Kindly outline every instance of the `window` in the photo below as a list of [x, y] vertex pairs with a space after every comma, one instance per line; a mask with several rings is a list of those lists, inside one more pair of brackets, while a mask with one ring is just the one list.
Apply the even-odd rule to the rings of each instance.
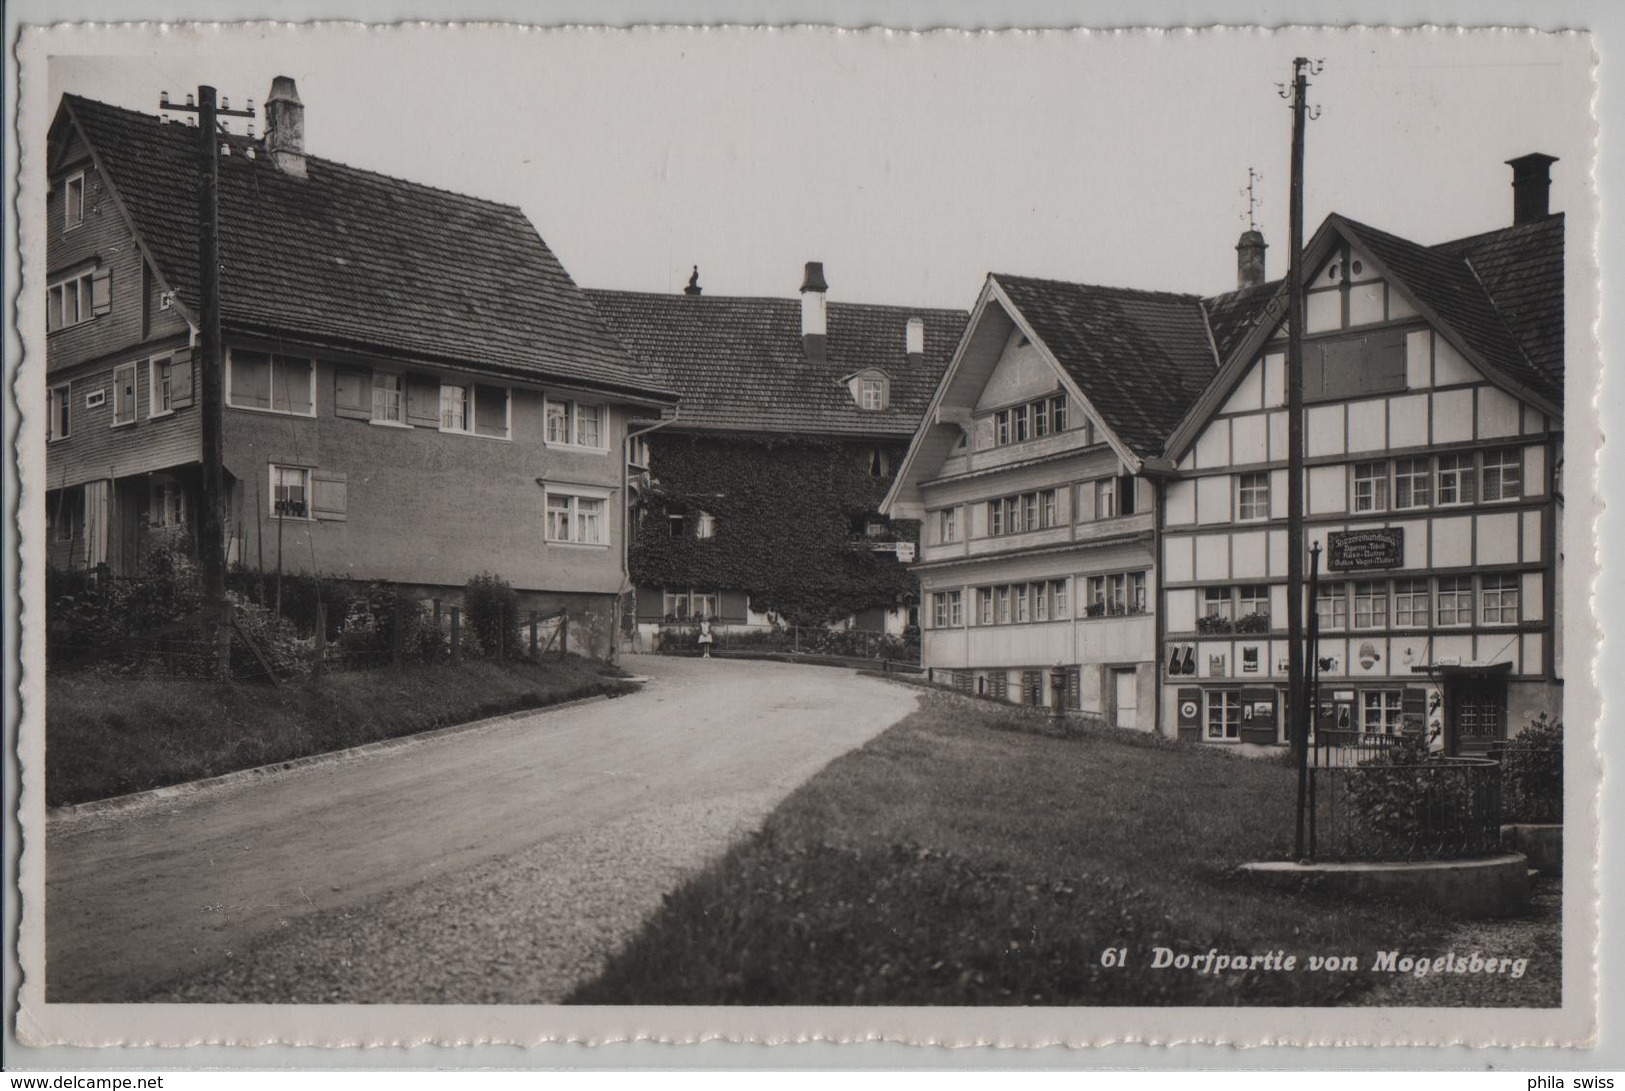
[[1095, 519], [1101, 519], [1113, 518], [1118, 514], [1118, 478], [1107, 478], [1096, 481], [1095, 496]]
[[671, 620], [682, 621], [687, 619], [689, 615], [689, 596], [687, 592], [677, 592], [665, 591], [663, 595], [663, 616]]
[[996, 589], [997, 603], [997, 619], [1000, 624], [1009, 624], [1012, 620], [1011, 605], [1011, 588], [1006, 586]]
[[1100, 616], [1105, 613], [1106, 603], [1105, 576], [1089, 576], [1085, 586], [1085, 615], [1090, 616]]
[[1485, 452], [1483, 459], [1483, 482], [1482, 499], [1487, 502], [1519, 499], [1521, 494], [1522, 451], [1516, 447]]
[[859, 405], [861, 409], [873, 411], [883, 410], [886, 406], [886, 393], [884, 380], [878, 379], [861, 379], [859, 383]]
[[1127, 575], [1127, 603], [1129, 612], [1137, 614], [1145, 613], [1147, 609], [1146, 584], [1146, 574], [1142, 572], [1134, 572]]
[[305, 468], [272, 464], [270, 468], [270, 515], [281, 517], [305, 519], [309, 518], [310, 470]]
[[1241, 719], [1241, 707], [1240, 692], [1236, 690], [1210, 690], [1206, 692], [1207, 710], [1206, 738], [1215, 740], [1238, 739]]
[[1467, 625], [1473, 621], [1473, 581], [1471, 577], [1443, 577], [1438, 580], [1437, 607], [1437, 625], [1444, 626]]
[[402, 377], [398, 374], [373, 372], [373, 385], [372, 420], [389, 423], [404, 423], [403, 406]]
[[1431, 498], [1431, 464], [1427, 457], [1398, 460], [1395, 466], [1395, 507], [1399, 509], [1419, 508], [1428, 506]]
[[1066, 397], [1063, 393], [999, 411], [994, 414], [995, 445], [1002, 446], [1048, 435], [1066, 429], [1067, 412]]
[[314, 366], [311, 360], [290, 358], [263, 352], [233, 348], [228, 353], [227, 403], [232, 407], [314, 417]]
[[1270, 481], [1268, 472], [1242, 473], [1238, 477], [1238, 519], [1243, 520], [1267, 519], [1270, 514]]
[[85, 185], [84, 176], [82, 172], [65, 179], [64, 188], [64, 230], [70, 230], [82, 225], [84, 217], [84, 201]]
[[1046, 436], [1050, 433], [1051, 425], [1050, 403], [1046, 400], [1034, 403], [1032, 407], [1031, 418], [1033, 434], [1035, 438]]
[[441, 421], [441, 431], [470, 432], [470, 387], [442, 384], [440, 391]]
[[1367, 462], [1354, 465], [1354, 511], [1359, 512], [1385, 511], [1388, 507], [1388, 467], [1386, 462]]
[[490, 386], [482, 384], [460, 385], [442, 383], [440, 389], [441, 431], [484, 436], [492, 438], [509, 438], [509, 392], [507, 388]]
[[548, 542], [594, 545], [607, 544], [607, 527], [605, 517], [605, 502], [603, 498], [581, 496], [549, 490], [546, 497], [544, 536]]
[[949, 508], [940, 511], [938, 520], [939, 530], [939, 541], [943, 543], [951, 543], [958, 540], [958, 508]]
[[596, 405], [575, 405], [576, 421], [576, 434], [575, 445], [598, 449], [603, 447], [603, 407]]
[[979, 623], [985, 626], [994, 625], [994, 591], [990, 588], [979, 589], [978, 595]]
[[1443, 455], [1438, 458], [1438, 473], [1437, 502], [1441, 505], [1471, 504], [1474, 500], [1475, 468], [1473, 455], [1469, 454]]
[[1517, 575], [1483, 576], [1482, 583], [1482, 621], [1491, 624], [1515, 624], [1520, 620], [1519, 601], [1520, 581]]
[[1398, 626], [1427, 627], [1430, 622], [1430, 589], [1427, 579], [1405, 579], [1394, 582], [1394, 624]]
[[1007, 409], [995, 414], [995, 441], [997, 445], [1008, 445], [1011, 441], [1011, 426], [1010, 413]]
[[1391, 736], [1400, 734], [1403, 726], [1403, 690], [1367, 690], [1362, 693], [1361, 712], [1361, 730], [1362, 734]]
[[1234, 614], [1233, 597], [1230, 589], [1222, 587], [1212, 587], [1204, 589], [1204, 617], [1228, 620], [1233, 620]]
[[1317, 595], [1316, 610], [1321, 631], [1340, 630], [1347, 627], [1347, 598], [1345, 585], [1339, 583], [1319, 586]]
[[714, 593], [704, 593], [691, 591], [689, 597], [691, 617], [711, 619], [718, 617], [718, 596]]
[[47, 442], [68, 438], [71, 433], [71, 390], [68, 384], [50, 387], [48, 393]]
[[704, 541], [715, 537], [718, 521], [716, 517], [707, 512], [701, 511], [698, 515], [695, 526], [695, 537]]
[[550, 398], [545, 402], [545, 441], [550, 444], [581, 447], [597, 450], [606, 448], [606, 408], [601, 405], [554, 400]]
[[681, 514], [668, 514], [667, 519], [669, 537], [674, 538], [680, 538], [684, 537], [685, 529], [685, 517]]
[[568, 444], [571, 438], [569, 403], [548, 400], [545, 407], [545, 441], [550, 444]]
[[1058, 490], [1050, 489], [996, 499], [989, 502], [988, 509], [989, 534], [994, 536], [1048, 528], [1055, 525], [1058, 517], [1059, 499]]
[[1004, 502], [1002, 498], [988, 502], [988, 519], [989, 535], [998, 536], [1005, 533], [1004, 514]]
[[77, 325], [92, 318], [94, 313], [93, 292], [93, 272], [88, 271], [62, 279], [49, 285], [47, 297], [47, 328], [49, 332]]
[[1107, 613], [1114, 615], [1122, 615], [1128, 613], [1128, 579], [1126, 574], [1113, 574], [1107, 578]]
[[1387, 584], [1383, 581], [1358, 582], [1354, 586], [1354, 624], [1356, 628], [1374, 628], [1386, 626], [1388, 610]]
[[113, 426], [131, 424], [136, 420], [137, 410], [137, 364], [125, 364], [115, 368], [113, 374]]
[[1068, 408], [1067, 397], [1064, 393], [1052, 397], [1049, 401], [1051, 425], [1054, 432], [1066, 431], [1068, 418]]
[[149, 524], [155, 528], [174, 528], [184, 524], [186, 515], [186, 494], [180, 484], [171, 477], [152, 480], [149, 496]]
[[151, 359], [149, 366], [149, 418], [162, 416], [173, 412], [174, 374], [172, 358], [167, 356]]
[[1031, 589], [1033, 621], [1044, 622], [1050, 620], [1050, 585], [1046, 583], [1033, 584]]
[[1069, 593], [1066, 580], [1057, 580], [1050, 583], [1053, 600], [1053, 619], [1058, 620], [1065, 620], [1068, 616]]
[[1011, 590], [1012, 597], [1015, 609], [1015, 616], [1014, 620], [1018, 623], [1024, 623], [1030, 620], [1028, 585], [1014, 585]]

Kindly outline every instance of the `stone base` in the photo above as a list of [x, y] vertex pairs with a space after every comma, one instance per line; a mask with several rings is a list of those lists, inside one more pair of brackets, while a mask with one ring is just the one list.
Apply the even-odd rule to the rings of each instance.
[[1521, 915], [1529, 909], [1529, 860], [1520, 852], [1475, 859], [1389, 863], [1324, 863], [1260, 862], [1241, 865], [1241, 872], [1273, 886], [1293, 890], [1307, 887], [1344, 896], [1394, 898], [1430, 906], [1460, 917], [1479, 919]]
[[1540, 824], [1518, 823], [1504, 825], [1501, 832], [1504, 845], [1511, 850], [1524, 854], [1532, 866], [1544, 877], [1558, 877], [1562, 876], [1563, 856], [1563, 826], [1559, 824]]

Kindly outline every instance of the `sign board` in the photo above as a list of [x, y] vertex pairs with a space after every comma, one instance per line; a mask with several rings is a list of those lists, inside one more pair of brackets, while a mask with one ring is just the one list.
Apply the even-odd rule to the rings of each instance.
[[915, 543], [908, 541], [897, 541], [895, 545], [896, 558], [903, 563], [911, 563], [915, 560], [916, 552]]
[[1403, 528], [1376, 528], [1329, 533], [1327, 567], [1334, 571], [1385, 569], [1399, 567], [1403, 564]]

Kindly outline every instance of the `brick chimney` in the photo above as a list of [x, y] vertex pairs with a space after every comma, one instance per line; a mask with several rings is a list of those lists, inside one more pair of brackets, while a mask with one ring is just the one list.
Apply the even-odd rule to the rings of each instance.
[[918, 364], [923, 362], [925, 351], [925, 324], [923, 318], [917, 317], [912, 317], [907, 320], [905, 328], [905, 351], [907, 362], [911, 364]]
[[1265, 253], [1267, 245], [1261, 232], [1255, 229], [1250, 229], [1242, 233], [1236, 246], [1237, 254], [1237, 288], [1242, 289], [1258, 287], [1266, 283]]
[[265, 146], [274, 163], [282, 172], [301, 179], [306, 178], [306, 166], [304, 149], [304, 107], [299, 98], [294, 78], [284, 76], [276, 76], [265, 102], [266, 124]]
[[804, 278], [800, 289], [801, 297], [801, 327], [804, 352], [809, 361], [821, 362], [825, 359], [827, 326], [826, 322], [825, 297], [828, 287], [821, 262], [809, 262], [805, 263]]
[[1550, 165], [1558, 161], [1556, 157], [1540, 153], [1531, 153], [1505, 162], [1513, 168], [1514, 211], [1513, 221], [1514, 225], [1526, 224], [1546, 217], [1549, 213]]

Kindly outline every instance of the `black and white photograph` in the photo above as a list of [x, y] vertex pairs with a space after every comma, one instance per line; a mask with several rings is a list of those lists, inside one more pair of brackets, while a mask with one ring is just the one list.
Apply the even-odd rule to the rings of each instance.
[[1410, 29], [954, 32], [255, 23], [23, 27], [18, 46], [19, 442], [23, 1040], [39, 1044], [613, 1040], [618, 1035], [1025, 1044], [1145, 1041], [1586, 1044], [1597, 1034], [1597, 486], [1598, 292], [1594, 43], [1582, 32]]

